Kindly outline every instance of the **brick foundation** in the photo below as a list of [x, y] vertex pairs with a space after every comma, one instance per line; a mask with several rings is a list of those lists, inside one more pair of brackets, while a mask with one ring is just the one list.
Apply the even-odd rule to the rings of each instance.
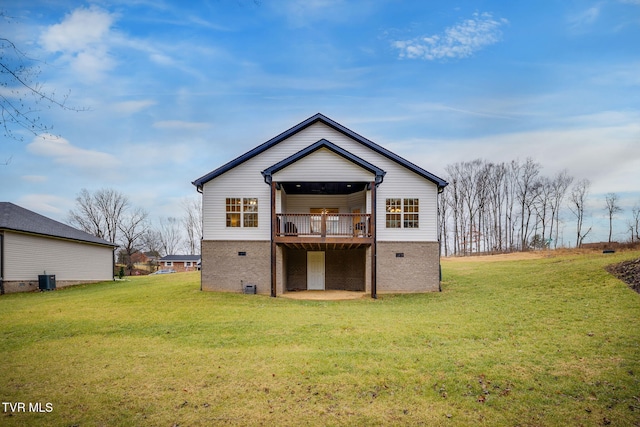
[[[202, 290], [211, 291], [242, 292], [242, 284], [256, 284], [258, 293], [269, 295], [271, 291], [271, 262], [269, 241], [202, 241], [202, 260], [201, 282]], [[439, 242], [377, 242], [377, 292], [381, 294], [388, 293], [414, 293], [439, 291], [440, 285]], [[370, 291], [370, 248], [348, 251], [327, 251], [326, 263], [327, 267], [326, 289], [345, 289]], [[282, 295], [286, 283], [287, 290], [306, 289], [306, 251], [286, 249], [278, 246], [276, 253], [276, 294]], [[395, 254], [402, 254], [401, 258]]]
[[[29, 281], [3, 281], [3, 288], [5, 294], [21, 292], [39, 291], [39, 284], [38, 280], [33, 280]], [[64, 280], [56, 280], [56, 289], [58, 289], [81, 284], [86, 284], [104, 282], [104, 280], [100, 281]]]
[[377, 242], [377, 293], [404, 293], [435, 292], [440, 290], [439, 242]]
[[202, 255], [201, 284], [202, 290], [211, 291], [243, 292], [242, 284], [256, 284], [258, 294], [271, 294], [271, 249], [269, 241], [204, 241], [202, 243]]

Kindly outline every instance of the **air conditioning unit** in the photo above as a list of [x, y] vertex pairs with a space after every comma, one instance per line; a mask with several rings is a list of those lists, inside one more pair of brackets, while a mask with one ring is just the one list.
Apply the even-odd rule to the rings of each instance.
[[39, 275], [38, 278], [39, 285], [39, 289], [42, 291], [47, 290], [55, 290], [56, 288], [56, 276], [54, 275]]

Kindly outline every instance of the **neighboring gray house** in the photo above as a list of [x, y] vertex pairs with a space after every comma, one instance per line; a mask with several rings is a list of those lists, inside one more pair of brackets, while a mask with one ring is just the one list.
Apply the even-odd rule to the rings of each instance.
[[438, 196], [447, 182], [321, 114], [317, 114], [193, 182], [203, 198], [202, 290], [242, 291], [242, 284], [255, 284], [258, 292], [274, 296], [291, 291], [337, 289], [369, 292], [374, 297], [379, 293], [419, 292], [438, 291], [440, 283], [440, 250], [438, 238]]
[[6, 293], [36, 290], [39, 286], [38, 275], [55, 275], [56, 288], [82, 283], [113, 280], [113, 251], [116, 245], [74, 228], [8, 202], [0, 202], [0, 293]]

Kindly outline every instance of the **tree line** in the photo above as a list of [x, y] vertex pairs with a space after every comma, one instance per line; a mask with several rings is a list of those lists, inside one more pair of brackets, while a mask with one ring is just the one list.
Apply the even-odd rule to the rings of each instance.
[[[551, 177], [542, 175], [542, 166], [529, 158], [525, 162], [517, 161], [497, 163], [479, 159], [447, 165], [445, 178], [449, 183], [439, 200], [439, 235], [444, 255], [465, 255], [473, 253], [494, 253], [558, 247], [562, 220], [565, 207], [575, 220], [575, 246], [580, 247], [593, 228], [585, 223], [591, 181], [585, 179], [577, 181], [564, 170]], [[615, 193], [608, 193], [605, 208], [609, 219], [609, 243], [612, 239], [613, 219], [621, 210], [618, 197]], [[632, 219], [626, 224], [633, 243], [639, 241], [640, 215], [640, 204], [632, 209]]]
[[90, 234], [119, 245], [119, 260], [126, 265], [130, 273], [133, 268], [133, 255], [139, 252], [150, 253], [156, 256], [181, 254], [199, 254], [202, 235], [202, 210], [200, 198], [182, 200], [182, 217], [160, 217], [158, 224], [153, 224], [147, 211], [140, 207], [134, 206], [127, 196], [115, 189], [105, 188], [92, 192], [82, 189], [76, 198], [74, 208], [68, 212], [67, 223]]

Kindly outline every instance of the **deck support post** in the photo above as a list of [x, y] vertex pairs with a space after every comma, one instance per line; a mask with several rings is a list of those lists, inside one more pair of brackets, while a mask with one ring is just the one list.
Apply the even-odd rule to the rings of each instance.
[[276, 246], [275, 237], [277, 230], [276, 205], [276, 182], [272, 181], [271, 184], [271, 253], [271, 297], [276, 297], [277, 282], [276, 271], [277, 270], [276, 255], [277, 250]]
[[377, 211], [376, 202], [377, 197], [376, 194], [376, 182], [371, 182], [370, 184], [371, 202], [370, 231], [373, 241], [371, 245], [371, 296], [373, 299], [377, 299], [377, 295], [376, 272], [377, 268], [376, 265], [376, 243], [377, 239], [376, 234], [376, 209]]

